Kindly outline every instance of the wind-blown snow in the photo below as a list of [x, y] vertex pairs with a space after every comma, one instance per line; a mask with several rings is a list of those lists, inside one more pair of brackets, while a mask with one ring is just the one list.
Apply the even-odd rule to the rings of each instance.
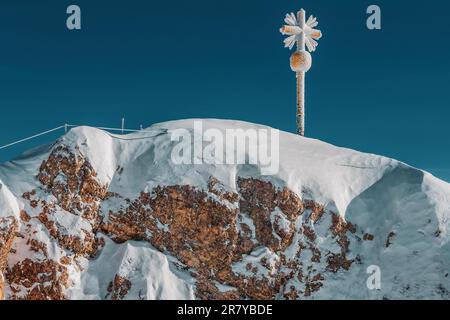
[[176, 299], [194, 299], [194, 286], [189, 277], [184, 278], [171, 269], [168, 257], [147, 244], [142, 242], [130, 241], [124, 244], [116, 244], [109, 239], [106, 239], [106, 244], [100, 256], [88, 264], [87, 268], [78, 281], [76, 286], [69, 290], [68, 297], [71, 299], [104, 299], [108, 293], [106, 289], [111, 279], [111, 274], [117, 274], [128, 279], [134, 284], [126, 296], [135, 299], [157, 300]]

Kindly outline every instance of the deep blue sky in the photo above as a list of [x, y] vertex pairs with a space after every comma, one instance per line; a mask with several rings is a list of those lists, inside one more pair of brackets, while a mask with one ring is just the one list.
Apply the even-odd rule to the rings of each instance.
[[[313, 67], [307, 75], [307, 135], [341, 146], [396, 158], [450, 180], [449, 118], [450, 114], [450, 28], [448, 23], [450, 2], [439, 0], [420, 2], [403, 0], [365, 1], [306, 0], [302, 1], [262, 0], [193, 1], [103, 0], [42, 1], [2, 0], [0, 6], [0, 145], [67, 122], [101, 126], [119, 126], [121, 116], [125, 114], [127, 127], [136, 128], [167, 120], [197, 117], [238, 119], [265, 124], [288, 131], [295, 132], [295, 78], [289, 67], [289, 51], [283, 48], [281, 35], [278, 30], [286, 13], [302, 7], [319, 18], [319, 26], [324, 35], [313, 58]], [[377, 3], [382, 9], [382, 31], [369, 31], [366, 27], [366, 7]], [[77, 3], [82, 9], [82, 31], [66, 30], [66, 7]], [[52, 140], [55, 134], [0, 152], [0, 161], [11, 159], [27, 149]]]

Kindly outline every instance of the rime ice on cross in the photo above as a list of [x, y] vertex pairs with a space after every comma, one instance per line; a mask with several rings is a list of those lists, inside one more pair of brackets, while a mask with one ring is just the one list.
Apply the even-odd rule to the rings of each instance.
[[289, 36], [284, 41], [285, 47], [292, 49], [296, 43], [297, 45], [296, 51], [291, 55], [290, 62], [291, 69], [296, 72], [297, 84], [297, 134], [304, 136], [305, 124], [304, 97], [305, 79], [305, 73], [311, 68], [312, 60], [310, 53], [305, 50], [305, 45], [310, 52], [314, 52], [318, 44], [316, 40], [320, 39], [322, 35], [320, 30], [314, 29], [318, 24], [317, 19], [311, 15], [307, 21], [305, 21], [306, 13], [302, 8], [297, 14], [297, 16], [292, 13], [286, 15], [285, 20], [286, 25], [283, 26], [280, 30], [281, 34]]

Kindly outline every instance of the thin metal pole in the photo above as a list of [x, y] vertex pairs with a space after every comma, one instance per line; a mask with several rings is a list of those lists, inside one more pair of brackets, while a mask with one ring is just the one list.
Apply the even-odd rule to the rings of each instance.
[[[305, 132], [305, 72], [296, 72], [297, 88], [297, 111], [296, 116], [297, 134], [304, 136]], [[305, 18], [306, 14], [302, 8], [297, 14], [298, 24], [299, 22], [299, 27], [303, 30], [305, 26], [306, 22]], [[305, 36], [303, 32], [302, 32], [297, 42], [297, 51], [305, 51]]]
[[305, 127], [305, 112], [304, 108], [305, 86], [305, 73], [303, 72], [298, 72], [297, 74], [296, 72], [297, 88], [297, 112], [296, 116], [297, 126], [297, 134], [304, 136], [305, 132], [304, 133]]
[[[306, 23], [306, 13], [304, 9], [300, 9], [302, 10], [298, 11], [297, 16], [299, 26], [303, 31]], [[304, 51], [305, 49], [305, 36], [304, 32], [301, 32], [299, 36], [299, 38], [297, 42], [297, 51]]]

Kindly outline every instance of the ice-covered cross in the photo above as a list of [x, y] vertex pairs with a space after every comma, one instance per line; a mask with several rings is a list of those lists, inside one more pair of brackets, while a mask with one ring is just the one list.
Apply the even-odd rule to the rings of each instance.
[[[285, 47], [292, 49], [297, 43], [297, 49], [291, 56], [290, 62], [291, 68], [296, 73], [297, 81], [297, 134], [304, 136], [305, 124], [304, 99], [305, 74], [311, 67], [312, 63], [312, 59], [309, 52], [314, 52], [318, 44], [317, 40], [321, 38], [322, 34], [320, 30], [314, 29], [318, 24], [317, 19], [311, 15], [306, 22], [306, 15], [305, 10], [301, 9], [296, 15], [293, 13], [287, 14], [284, 20], [286, 25], [282, 26], [280, 30], [281, 34], [289, 36], [284, 41]], [[308, 51], [304, 48], [307, 47]]]

